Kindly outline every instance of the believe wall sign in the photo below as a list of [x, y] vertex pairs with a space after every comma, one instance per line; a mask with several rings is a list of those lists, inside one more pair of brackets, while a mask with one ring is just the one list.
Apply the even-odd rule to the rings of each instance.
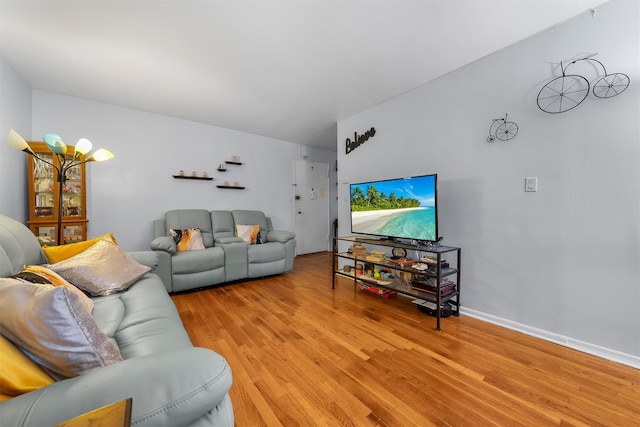
[[346, 139], [346, 154], [348, 154], [356, 148], [363, 144], [370, 138], [371, 138], [375, 135], [376, 131], [374, 127], [370, 127], [372, 128], [363, 134], [359, 136], [357, 132], [354, 132], [354, 139], [353, 141], [349, 138]]

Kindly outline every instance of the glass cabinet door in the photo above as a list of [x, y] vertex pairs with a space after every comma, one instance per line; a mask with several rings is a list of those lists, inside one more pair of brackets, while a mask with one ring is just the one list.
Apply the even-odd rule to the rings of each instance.
[[[33, 185], [34, 209], [33, 216], [39, 219], [54, 218], [56, 214], [55, 205], [55, 176], [53, 166], [42, 161], [33, 161]], [[49, 162], [53, 162], [53, 155], [39, 154]]]
[[82, 177], [82, 170], [80, 166], [77, 166], [72, 168], [67, 172], [65, 184], [63, 188], [63, 217], [83, 217], [84, 195]]
[[85, 240], [85, 225], [63, 225], [64, 244], [72, 243], [76, 243]]
[[32, 225], [30, 228], [34, 234], [37, 238], [41, 246], [47, 245], [48, 246], [52, 246], [56, 245], [56, 226], [52, 225], [44, 225], [40, 226], [36, 225]]

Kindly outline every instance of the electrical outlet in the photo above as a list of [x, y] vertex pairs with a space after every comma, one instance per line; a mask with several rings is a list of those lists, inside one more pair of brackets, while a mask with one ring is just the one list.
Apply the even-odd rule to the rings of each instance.
[[525, 177], [525, 192], [537, 192], [538, 190], [538, 178], [536, 177]]

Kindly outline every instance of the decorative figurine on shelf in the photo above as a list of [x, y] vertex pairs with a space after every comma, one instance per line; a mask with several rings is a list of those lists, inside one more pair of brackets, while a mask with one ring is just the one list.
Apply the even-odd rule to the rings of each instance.
[[221, 171], [226, 171], [226, 165], [223, 165], [221, 162], [218, 167], [218, 170]]
[[208, 176], [207, 172], [203, 172], [203, 177], [205, 178], [209, 177]]
[[196, 171], [192, 171], [191, 177], [192, 176], [193, 177], [197, 177], [197, 175]]
[[182, 170], [180, 170], [178, 175], [180, 176], [184, 176], [184, 171]]
[[240, 161], [240, 159], [238, 155], [234, 155], [231, 157], [231, 161], [235, 163], [239, 163]]
[[239, 186], [239, 182], [237, 181], [236, 180], [233, 184], [233, 186], [238, 187]]
[[223, 185], [224, 183], [224, 186], [229, 186], [229, 182], [228, 181], [224, 181]]

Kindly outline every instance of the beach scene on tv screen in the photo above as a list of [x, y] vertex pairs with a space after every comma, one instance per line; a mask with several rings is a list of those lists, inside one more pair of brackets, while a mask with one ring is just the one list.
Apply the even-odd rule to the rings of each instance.
[[429, 176], [355, 184], [350, 185], [351, 199], [351, 212], [352, 232], [390, 237], [432, 241], [437, 240], [436, 231], [436, 193], [435, 176]]

